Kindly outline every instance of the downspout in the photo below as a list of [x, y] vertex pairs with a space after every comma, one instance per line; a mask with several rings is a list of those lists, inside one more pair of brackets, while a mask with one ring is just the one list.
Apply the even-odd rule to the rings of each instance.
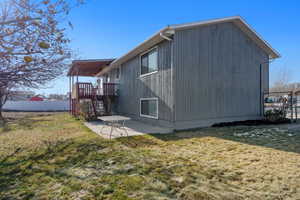
[[175, 129], [175, 92], [173, 84], [174, 83], [173, 78], [173, 56], [174, 58], [173, 53], [173, 39], [165, 35], [164, 36], [164, 32], [160, 32], [160, 38], [161, 36], [164, 40], [165, 39], [170, 42], [171, 50], [170, 62], [171, 74], [171, 86], [172, 102], [172, 118], [171, 120], [173, 124], [172, 127], [173, 125], [172, 129]]
[[264, 116], [264, 93], [262, 89], [262, 63], [260, 63], [259, 72], [259, 78], [260, 86], [259, 84], [260, 97], [259, 95], [260, 101], [260, 114], [263, 118]]
[[[263, 64], [267, 64], [269, 65], [272, 61], [273, 63], [274, 59], [269, 59], [268, 61], [260, 63], [259, 66], [259, 80], [260, 84], [259, 86], [260, 94], [259, 98], [260, 96], [260, 102], [261, 100], [260, 107], [260, 112], [261, 116], [265, 117], [264, 116], [265, 106], [264, 104], [265, 102], [264, 96], [265, 92], [264, 88], [265, 90], [264, 80], [265, 82], [263, 75], [264, 77], [263, 68]], [[268, 91], [269, 94], [270, 91]], [[269, 77], [269, 72], [268, 75]], [[269, 90], [269, 86], [268, 89]]]

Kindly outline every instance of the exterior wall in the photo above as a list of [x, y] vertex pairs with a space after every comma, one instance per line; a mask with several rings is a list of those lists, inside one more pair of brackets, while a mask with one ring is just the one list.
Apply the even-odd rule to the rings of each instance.
[[[120, 85], [119, 96], [117, 101], [118, 109], [117, 109], [120, 114], [131, 116], [133, 118], [137, 119], [157, 125], [159, 125], [171, 127], [173, 120], [173, 112], [172, 81], [171, 76], [172, 72], [171, 65], [171, 49], [172, 43], [165, 41], [157, 45], [158, 49], [158, 72], [153, 74], [142, 77], [140, 77], [140, 55], [133, 58], [122, 65], [121, 70]], [[152, 97], [158, 97], [158, 119], [153, 119], [142, 117], [140, 117], [140, 98], [149, 98]]]
[[121, 80], [119, 80], [120, 78], [120, 76], [118, 80], [117, 75], [117, 69], [113, 69], [109, 72], [108, 77], [109, 75], [109, 81], [106, 82], [117, 83]]
[[[176, 31], [174, 37], [174, 77], [175, 113], [176, 129], [189, 128], [200, 126], [204, 126], [223, 121], [233, 121], [259, 118], [261, 114], [260, 83], [260, 63], [264, 63], [268, 61], [268, 55], [264, 52], [237, 27], [231, 23], [223, 23], [221, 24], [211, 25]], [[263, 76], [262, 81], [264, 90], [268, 90], [269, 85], [268, 74], [268, 64], [263, 64]]]

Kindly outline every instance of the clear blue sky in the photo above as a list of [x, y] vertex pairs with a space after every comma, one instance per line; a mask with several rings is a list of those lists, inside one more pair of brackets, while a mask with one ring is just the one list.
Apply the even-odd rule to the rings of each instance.
[[[300, 81], [300, 1], [294, 0], [285, 1], [277, 0], [224, 0], [196, 1], [182, 0], [178, 1], [158, 0], [145, 1], [141, 0], [111, 1], [87, 0], [86, 4], [73, 10], [70, 15], [70, 19], [74, 26], [74, 30], [70, 30], [69, 34], [71, 41], [71, 47], [81, 59], [98, 58], [106, 58], [119, 57], [153, 34], [166, 25], [171, 24], [190, 22], [237, 15], [241, 16], [267, 41], [283, 56], [272, 63], [270, 67], [270, 74], [271, 84], [275, 80], [279, 72], [285, 69], [291, 73], [291, 82]], [[41, 93], [66, 93], [68, 90], [68, 78], [61, 78], [49, 84], [48, 88], [38, 91]]]

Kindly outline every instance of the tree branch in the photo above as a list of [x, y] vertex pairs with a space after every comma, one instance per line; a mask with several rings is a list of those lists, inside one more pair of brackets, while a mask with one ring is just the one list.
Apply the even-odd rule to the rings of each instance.
[[10, 20], [2, 22], [0, 22], [0, 25], [4, 25], [16, 23], [27, 22], [28, 21], [41, 20], [41, 18], [31, 18], [27, 19], [18, 19]]

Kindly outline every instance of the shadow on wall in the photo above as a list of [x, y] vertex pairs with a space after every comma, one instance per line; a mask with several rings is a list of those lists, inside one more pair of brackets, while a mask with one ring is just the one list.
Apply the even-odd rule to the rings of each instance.
[[[170, 59], [171, 61], [170, 53], [170, 49], [171, 45], [167, 42], [165, 42], [158, 45], [158, 55], [159, 61], [158, 68], [159, 66], [158, 72], [152, 74], [144, 77], [140, 77], [140, 61], [138, 56], [130, 60], [122, 66], [119, 97], [117, 101], [118, 105], [118, 112], [121, 114], [133, 116], [138, 119], [147, 122], [154, 124], [161, 125], [169, 123], [172, 121], [173, 114], [172, 112], [173, 96], [172, 98], [171, 68]], [[159, 120], [141, 117], [140, 116], [140, 98], [152, 98], [154, 97], [158, 98], [158, 116]]]

